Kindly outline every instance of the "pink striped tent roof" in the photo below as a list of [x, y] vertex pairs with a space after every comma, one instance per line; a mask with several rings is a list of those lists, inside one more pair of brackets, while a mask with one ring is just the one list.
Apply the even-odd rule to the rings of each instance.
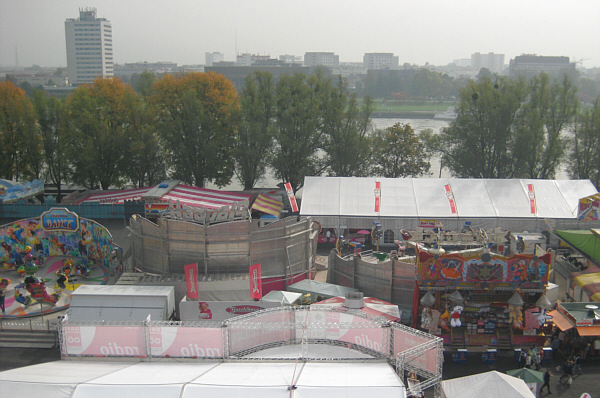
[[94, 194], [86, 197], [81, 200], [77, 204], [94, 202], [112, 204], [122, 204], [126, 200], [140, 200], [142, 196], [152, 189], [154, 187], [147, 187], [143, 188], [115, 191], [111, 191]]
[[216, 209], [225, 206], [231, 205], [235, 202], [247, 200], [249, 201], [252, 196], [247, 194], [234, 193], [190, 186], [179, 184], [167, 194], [162, 196], [161, 201], [171, 201], [175, 202], [179, 201], [180, 204], [195, 207], [203, 207], [211, 209]]

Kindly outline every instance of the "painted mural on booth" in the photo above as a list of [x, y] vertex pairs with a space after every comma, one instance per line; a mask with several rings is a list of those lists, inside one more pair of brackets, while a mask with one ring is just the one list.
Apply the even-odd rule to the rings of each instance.
[[489, 287], [504, 286], [516, 288], [540, 288], [547, 284], [549, 267], [551, 260], [551, 253], [540, 256], [519, 254], [507, 257], [490, 253], [479, 254], [472, 256], [464, 256], [458, 253], [444, 254], [434, 254], [427, 252], [419, 252], [418, 259], [418, 274], [419, 284], [428, 286], [485, 288]]
[[31, 253], [36, 258], [48, 258], [54, 256], [78, 257], [91, 265], [100, 265], [109, 268], [116, 265], [110, 263], [114, 256], [114, 246], [111, 235], [106, 228], [94, 221], [82, 218], [77, 218], [77, 228], [73, 229], [73, 222], [69, 219], [69, 224], [63, 223], [72, 229], [67, 228], [59, 229], [45, 228], [43, 224], [44, 217], [38, 217], [16, 221], [0, 227], [0, 262], [18, 266], [24, 264], [24, 253]]

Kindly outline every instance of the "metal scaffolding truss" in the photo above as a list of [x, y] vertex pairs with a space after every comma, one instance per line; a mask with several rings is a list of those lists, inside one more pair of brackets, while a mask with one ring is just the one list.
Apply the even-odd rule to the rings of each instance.
[[[185, 344], [202, 346], [205, 335], [220, 336], [218, 355], [210, 358], [228, 361], [287, 361], [292, 360], [333, 362], [348, 361], [386, 361], [395, 368], [402, 380], [407, 371], [420, 377], [421, 382], [416, 386], [421, 389], [435, 387], [436, 396], [439, 396], [443, 361], [442, 339], [421, 331], [352, 309], [324, 306], [289, 306], [271, 308], [235, 317], [222, 322], [206, 321], [183, 322], [165, 321], [70, 321], [67, 316], [59, 322], [59, 339], [63, 357], [100, 356], [104, 358], [113, 356], [121, 358], [128, 355], [114, 355], [110, 352], [91, 353], [81, 349], [81, 343], [71, 344], [69, 334], [81, 331], [89, 336], [104, 335], [103, 328], [125, 327], [129, 330], [134, 329], [144, 336], [134, 351], [143, 354], [137, 356], [138, 360], [150, 361], [154, 359], [191, 360], [207, 360], [209, 356], [180, 354], [176, 356], [153, 351], [153, 336], [179, 336], [178, 328], [198, 328], [191, 333], [182, 333], [187, 339]], [[114, 347], [122, 347], [128, 343], [119, 332], [113, 332], [111, 340]], [[294, 357], [290, 358], [290, 348]]]

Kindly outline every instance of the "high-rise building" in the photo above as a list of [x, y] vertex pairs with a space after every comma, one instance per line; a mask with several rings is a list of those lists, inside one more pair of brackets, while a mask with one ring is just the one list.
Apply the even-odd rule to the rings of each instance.
[[99, 77], [112, 77], [114, 73], [113, 62], [112, 29], [110, 22], [103, 18], [96, 18], [96, 8], [83, 8], [79, 10], [80, 16], [76, 19], [66, 19], [65, 24], [67, 59], [67, 72], [70, 85], [78, 85], [92, 82]]
[[486, 54], [482, 54], [478, 52], [471, 55], [471, 67], [477, 71], [483, 68], [489, 69], [488, 70], [493, 73], [500, 74], [504, 71], [504, 54], [494, 54], [493, 52]]
[[391, 53], [365, 53], [363, 57], [363, 62], [365, 69], [370, 70], [383, 70], [398, 69], [399, 63], [399, 57]]

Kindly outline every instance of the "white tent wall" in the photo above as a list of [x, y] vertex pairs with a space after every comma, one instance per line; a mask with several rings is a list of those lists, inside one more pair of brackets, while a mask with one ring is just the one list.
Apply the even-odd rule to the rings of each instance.
[[346, 398], [363, 397], [376, 391], [378, 397], [406, 398], [404, 385], [390, 365], [382, 362], [337, 363], [275, 362], [242, 362], [238, 363], [204, 362], [170, 363], [165, 362], [133, 363], [94, 361], [64, 361], [51, 362], [0, 372], [0, 390], [4, 396], [43, 396], [47, 398], [101, 398], [105, 397], [188, 398], [201, 396], [207, 398], [260, 396], [265, 397], [290, 397], [290, 386], [294, 386], [294, 396], [303, 397]]
[[[300, 215], [309, 216], [321, 223], [323, 228], [334, 228], [340, 233], [340, 225], [352, 229], [371, 228], [374, 221], [380, 222], [385, 229], [392, 229], [397, 235], [401, 229], [417, 230], [420, 220], [433, 219], [441, 221], [446, 230], [460, 231], [466, 220], [470, 221], [473, 228], [512, 230], [516, 232], [545, 230], [545, 219], [557, 226], [577, 225], [578, 199], [598, 192], [590, 180], [540, 180], [518, 179], [403, 178], [347, 177], [305, 177]], [[381, 186], [380, 211], [375, 212], [375, 184], [377, 180]], [[451, 212], [450, 199], [456, 203], [456, 213]], [[447, 185], [450, 190], [450, 194], [445, 190]], [[531, 199], [534, 200], [534, 213]]]

